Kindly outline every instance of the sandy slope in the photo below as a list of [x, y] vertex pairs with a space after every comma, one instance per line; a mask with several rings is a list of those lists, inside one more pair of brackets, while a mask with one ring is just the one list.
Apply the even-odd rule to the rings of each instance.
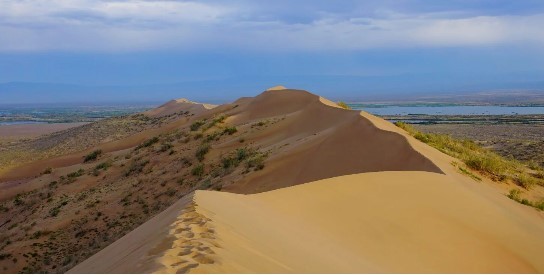
[[219, 264], [198, 266], [194, 272], [411, 272], [542, 272], [544, 267], [540, 252], [544, 247], [544, 240], [540, 237], [544, 231], [543, 220], [523, 214], [518, 208], [504, 208], [500, 200], [486, 200], [443, 175], [424, 172], [378, 172], [338, 177], [250, 196], [204, 191], [198, 192], [195, 199], [199, 212], [212, 219], [220, 244], [225, 248], [215, 248]]
[[[135, 146], [147, 139], [160, 134], [180, 127], [190, 122], [190, 117], [182, 117], [161, 127], [142, 131], [122, 139], [103, 143], [91, 148], [88, 148], [82, 151], [57, 157], [47, 159], [39, 160], [21, 165], [13, 168], [9, 170], [0, 172], [0, 182], [18, 180], [37, 176], [42, 171], [48, 167], [56, 168], [69, 166], [81, 162], [82, 157], [98, 149], [104, 152], [113, 152], [127, 149]], [[193, 116], [196, 117], [216, 107], [215, 105], [191, 102], [185, 99], [172, 100], [154, 109], [145, 112], [143, 113], [151, 117], [161, 117], [171, 115], [178, 112], [187, 112]]]
[[[193, 204], [183, 200], [74, 268], [70, 272], [161, 272], [452, 272], [544, 272], [541, 252], [544, 248], [544, 216], [537, 211], [514, 202], [484, 183], [477, 183], [456, 171], [450, 163], [453, 159], [414, 139], [388, 122], [368, 114], [334, 108], [334, 103], [302, 91], [284, 90], [279, 87], [252, 98], [244, 98], [221, 110], [232, 110], [229, 122], [241, 127], [263, 119], [278, 118], [272, 126], [246, 138], [264, 148], [282, 148], [271, 157], [262, 173], [254, 173], [224, 188], [237, 193], [258, 193], [249, 195], [197, 190]], [[233, 143], [224, 143], [215, 150], [228, 149]]]
[[[544, 266], [540, 252], [544, 247], [544, 220], [534, 212], [528, 212], [501, 196], [487, 198], [444, 175], [425, 172], [377, 172], [338, 177], [254, 195], [244, 195], [221, 192], [199, 191], [195, 194], [196, 211], [187, 211], [187, 204], [178, 203], [177, 210], [166, 211], [76, 267], [70, 272], [148, 272], [171, 273], [188, 271], [197, 273], [328, 272], [385, 272], [402, 273], [407, 272], [466, 273], [543, 272]], [[181, 213], [177, 218], [171, 214], [176, 211]]]

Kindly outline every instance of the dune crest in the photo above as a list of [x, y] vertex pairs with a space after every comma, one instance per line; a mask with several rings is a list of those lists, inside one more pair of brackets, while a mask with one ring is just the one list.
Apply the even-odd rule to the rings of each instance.
[[281, 85], [277, 85], [267, 89], [266, 91], [272, 91], [283, 90], [287, 89], [287, 88]]

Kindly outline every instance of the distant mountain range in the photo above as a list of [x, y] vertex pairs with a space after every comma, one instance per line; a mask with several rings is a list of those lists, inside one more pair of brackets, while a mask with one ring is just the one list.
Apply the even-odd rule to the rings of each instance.
[[[410, 76], [386, 77], [330, 76], [291, 76], [272, 79], [261, 77], [241, 77], [212, 80], [189, 81], [169, 84], [134, 85], [104, 85], [100, 86], [53, 83], [17, 82], [0, 83], [0, 104], [41, 104], [88, 103], [162, 103], [175, 98], [187, 98], [197, 101], [217, 104], [231, 101], [239, 97], [247, 96], [256, 91], [263, 91], [270, 86], [281, 85], [308, 90], [319, 93], [334, 100], [371, 103], [376, 102], [438, 102], [453, 103], [526, 105], [535, 104], [540, 105], [544, 104], [544, 81], [539, 81], [520, 83], [505, 83], [493, 85], [460, 85], [455, 91], [443, 90], [441, 79], [430, 79], [425, 86]], [[496, 86], [501, 88], [492, 88]]]
[[361, 103], [404, 104], [410, 104], [423, 103], [427, 104], [436, 103], [445, 103], [469, 105], [494, 105], [517, 106], [544, 106], [544, 90], [538, 91], [492, 91], [468, 93], [450, 93], [431, 95], [422, 94], [407, 96], [408, 95], [386, 96], [373, 98], [369, 98]]

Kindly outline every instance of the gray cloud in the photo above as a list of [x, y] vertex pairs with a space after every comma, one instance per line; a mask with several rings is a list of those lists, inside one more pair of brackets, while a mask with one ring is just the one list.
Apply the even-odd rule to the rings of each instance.
[[290, 51], [357, 50], [375, 48], [467, 46], [517, 44], [542, 46], [544, 42], [544, 13], [517, 12], [513, 14], [498, 12], [488, 14], [482, 10], [469, 9], [465, 10], [453, 7], [439, 8], [427, 7], [422, 11], [413, 10], [420, 1], [395, 2], [402, 4], [400, 8], [394, 9], [380, 1], [374, 2], [344, 2], [340, 7], [336, 1], [322, 2], [312, 5], [307, 2], [228, 2], [210, 1], [202, 2], [180, 1], [116, 1], [82, 0], [0, 0], [0, 52], [65, 50], [72, 51], [133, 51], [163, 49], [189, 50], [227, 48], [257, 51]]

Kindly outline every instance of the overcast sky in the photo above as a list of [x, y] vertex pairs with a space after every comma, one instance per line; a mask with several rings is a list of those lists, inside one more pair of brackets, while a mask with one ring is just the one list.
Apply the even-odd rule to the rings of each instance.
[[363, 95], [367, 93], [449, 92], [459, 90], [538, 88], [544, 83], [544, 1], [476, 1], [193, 1], [15, 0], [0, 0], [0, 82], [39, 82], [87, 85], [145, 85], [187, 83], [179, 89], [201, 91], [205, 89], [226, 92], [236, 90], [241, 94], [256, 93], [251, 89], [277, 83], [331, 93], [335, 90], [342, 95]]

